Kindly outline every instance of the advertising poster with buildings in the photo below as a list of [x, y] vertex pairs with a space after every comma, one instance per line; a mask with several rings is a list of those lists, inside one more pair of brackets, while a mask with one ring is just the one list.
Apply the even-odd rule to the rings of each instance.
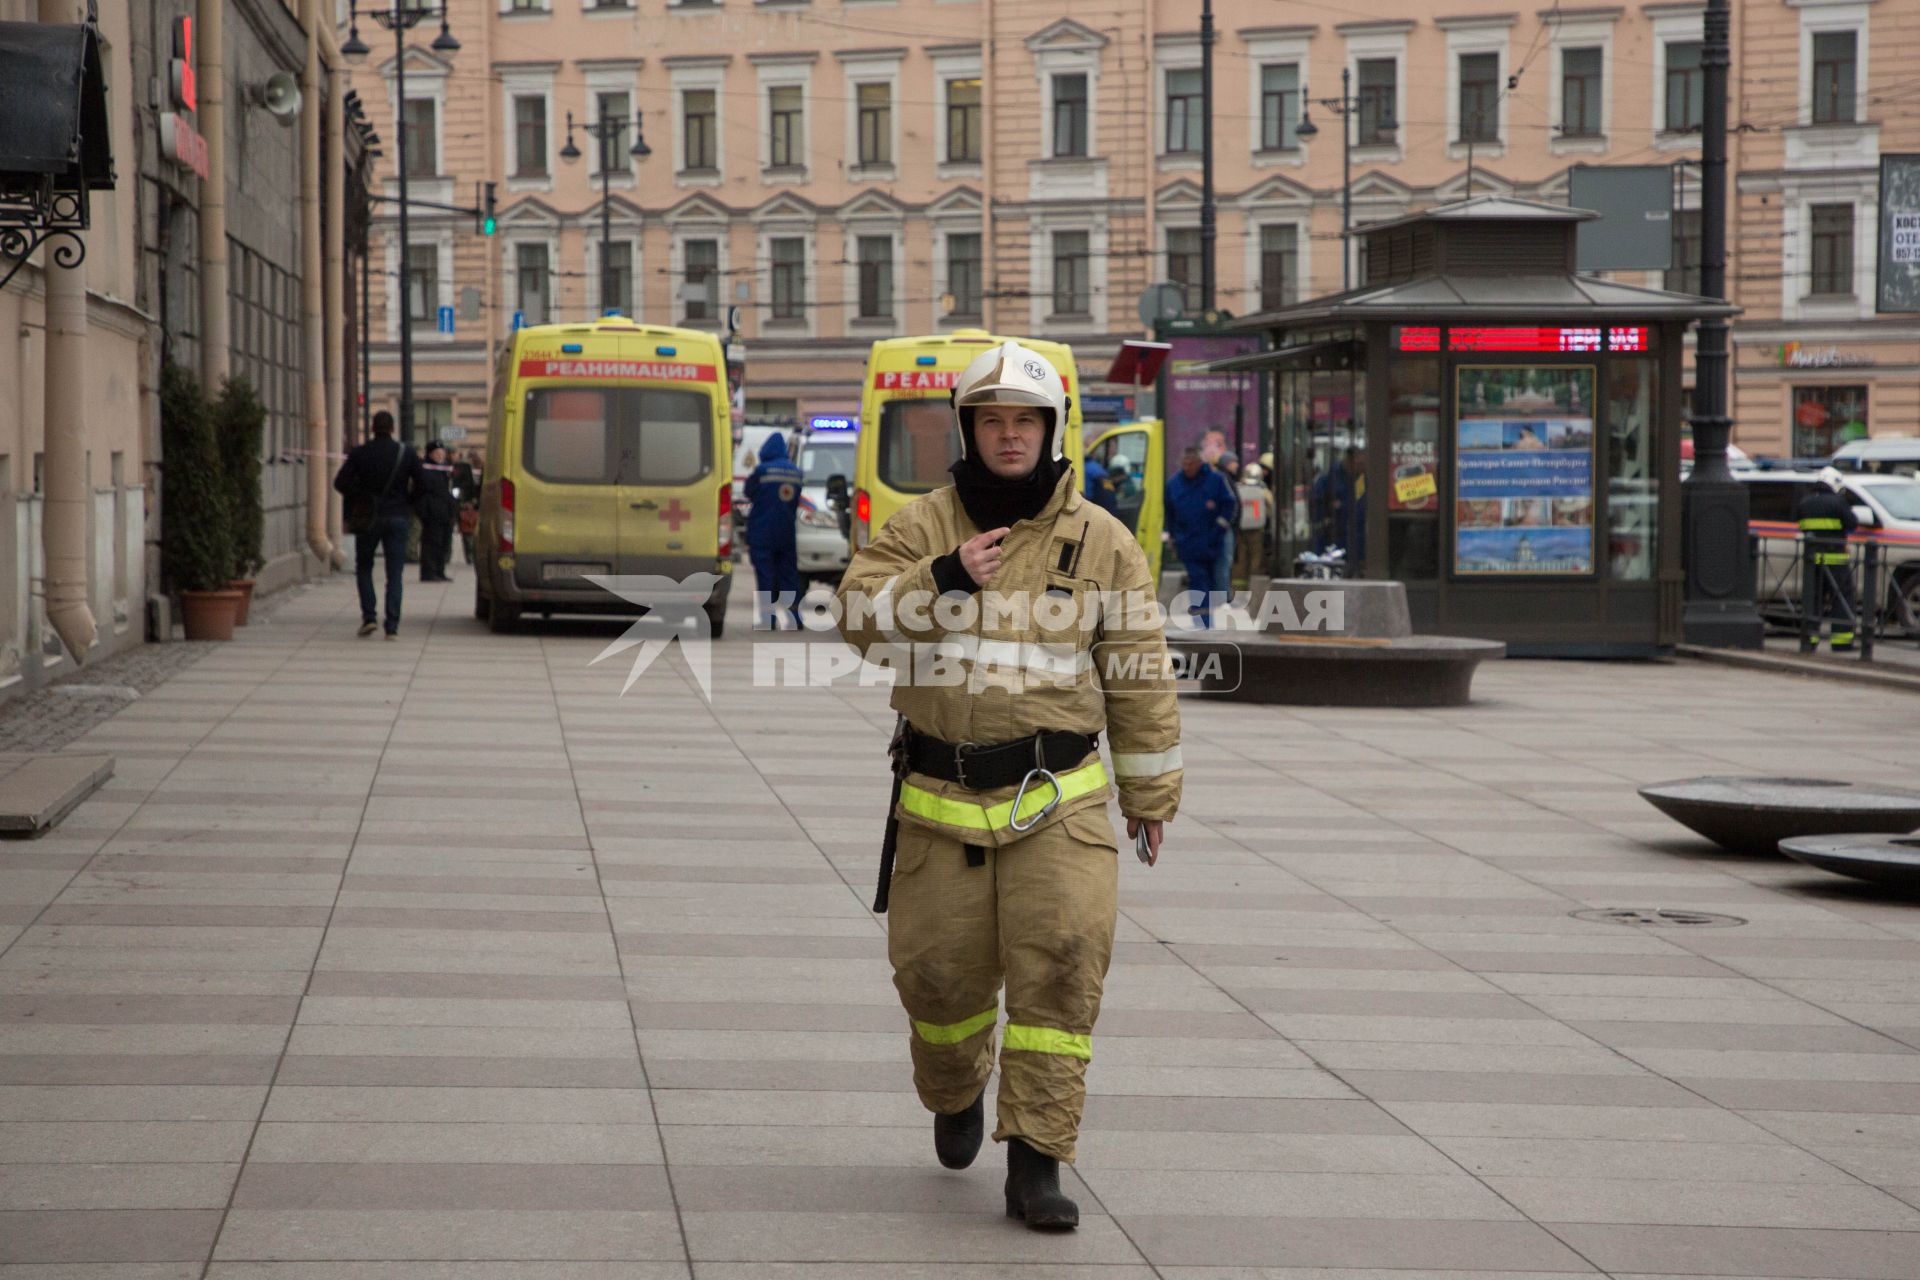
[[1210, 462], [1235, 448], [1235, 405], [1241, 406], [1239, 450], [1242, 462], [1254, 461], [1261, 450], [1260, 377], [1257, 373], [1205, 373], [1197, 370], [1208, 362], [1261, 350], [1259, 335], [1171, 335], [1163, 415], [1166, 426], [1166, 455], [1169, 474], [1178, 467], [1181, 454], [1186, 447], [1197, 447]]
[[1465, 575], [1582, 575], [1594, 572], [1594, 460], [1593, 371], [1590, 367], [1470, 366], [1459, 369], [1456, 440], [1455, 573]]

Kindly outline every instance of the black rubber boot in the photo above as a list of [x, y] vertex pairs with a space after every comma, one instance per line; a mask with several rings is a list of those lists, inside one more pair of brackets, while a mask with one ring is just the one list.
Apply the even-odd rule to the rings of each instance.
[[1077, 1205], [1059, 1189], [1059, 1160], [1035, 1150], [1018, 1136], [1007, 1139], [1008, 1173], [1005, 1191], [1007, 1216], [1023, 1219], [1030, 1228], [1037, 1230], [1067, 1230], [1076, 1228], [1080, 1219]]
[[984, 1088], [966, 1109], [956, 1113], [935, 1113], [934, 1128], [936, 1153], [942, 1165], [951, 1169], [965, 1169], [971, 1165], [979, 1152], [984, 1136]]

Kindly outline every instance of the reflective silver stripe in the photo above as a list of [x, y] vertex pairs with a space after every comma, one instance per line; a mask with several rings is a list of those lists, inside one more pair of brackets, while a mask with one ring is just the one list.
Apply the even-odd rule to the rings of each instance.
[[1154, 777], [1183, 768], [1181, 749], [1178, 744], [1166, 750], [1159, 752], [1114, 752], [1112, 758], [1115, 774], [1121, 778], [1137, 778]]

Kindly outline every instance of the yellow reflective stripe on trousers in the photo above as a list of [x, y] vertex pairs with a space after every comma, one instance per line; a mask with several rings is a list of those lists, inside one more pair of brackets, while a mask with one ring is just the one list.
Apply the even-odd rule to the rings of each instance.
[[[1017, 816], [1012, 799], [986, 808], [976, 802], [943, 797], [908, 783], [902, 785], [900, 803], [907, 812], [939, 824], [983, 831], [992, 831], [1008, 828], [1016, 817], [1024, 821], [1040, 813], [1054, 797], [1054, 787], [1037, 777], [1021, 798]], [[1057, 775], [1061, 804], [1100, 790], [1108, 783], [1104, 763], [1096, 759], [1090, 763]]]
[[955, 1024], [939, 1025], [913, 1020], [913, 1026], [920, 1039], [928, 1043], [939, 1045], [950, 1045], [959, 1043], [992, 1026], [997, 1018], [998, 1010], [997, 1006]]
[[1815, 564], [1830, 566], [1847, 564], [1850, 556], [1845, 552], [1815, 552]]
[[1091, 1061], [1091, 1036], [1070, 1033], [1050, 1028], [1033, 1027], [1010, 1023], [1006, 1027], [1003, 1042], [1003, 1050], [1048, 1053]]

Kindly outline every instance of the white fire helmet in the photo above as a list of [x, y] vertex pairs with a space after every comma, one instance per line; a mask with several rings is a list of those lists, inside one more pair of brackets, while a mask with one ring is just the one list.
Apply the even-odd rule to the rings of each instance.
[[965, 423], [968, 410], [988, 405], [1019, 405], [1051, 410], [1052, 442], [1051, 456], [1056, 460], [1063, 459], [1067, 412], [1071, 402], [1061, 376], [1052, 363], [1038, 353], [1012, 340], [987, 349], [970, 363], [957, 380], [953, 395], [961, 454], [965, 456], [968, 444]]

